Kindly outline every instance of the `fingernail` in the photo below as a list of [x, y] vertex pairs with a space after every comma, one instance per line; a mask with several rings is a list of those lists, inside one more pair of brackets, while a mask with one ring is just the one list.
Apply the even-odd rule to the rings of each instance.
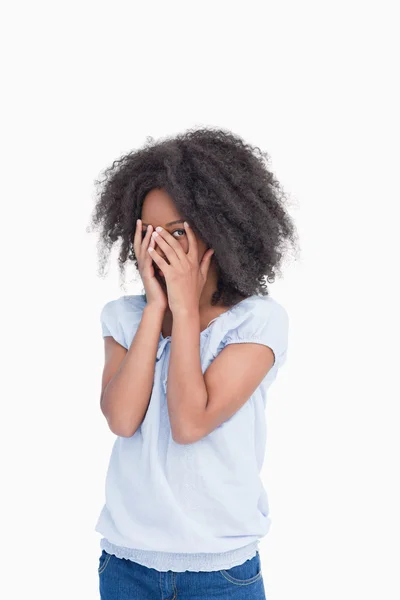
[[184, 221], [184, 225], [187, 227], [189, 227], [191, 226], [187, 223], [189, 222]]
[[157, 228], [156, 226], [156, 231], [159, 232], [163, 231], [162, 230], [162, 227], [158, 226]]

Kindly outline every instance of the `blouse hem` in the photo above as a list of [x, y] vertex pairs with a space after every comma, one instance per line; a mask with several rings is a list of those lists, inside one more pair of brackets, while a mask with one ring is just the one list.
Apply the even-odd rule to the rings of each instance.
[[258, 553], [258, 540], [247, 545], [234, 550], [221, 553], [175, 553], [152, 551], [122, 547], [113, 544], [103, 537], [100, 542], [101, 549], [119, 558], [131, 560], [140, 564], [148, 568], [152, 568], [161, 571], [172, 571], [176, 572], [191, 571], [212, 571], [225, 570], [241, 564], [247, 560], [252, 558]]

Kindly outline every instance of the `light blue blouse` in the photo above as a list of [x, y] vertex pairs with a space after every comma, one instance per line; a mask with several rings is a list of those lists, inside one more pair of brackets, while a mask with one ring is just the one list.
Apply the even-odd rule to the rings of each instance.
[[[106, 478], [105, 503], [94, 529], [103, 536], [99, 545], [108, 552], [160, 571], [211, 571], [231, 568], [256, 555], [259, 539], [266, 535], [270, 526], [268, 500], [260, 475], [265, 453], [266, 437], [265, 407], [267, 391], [286, 359], [288, 340], [288, 315], [282, 305], [269, 296], [254, 295], [243, 300], [217, 317], [200, 335], [200, 353], [203, 374], [217, 354], [228, 344], [252, 342], [267, 345], [274, 351], [274, 365], [248, 401], [230, 418], [201, 440], [191, 444], [179, 444], [172, 439], [166, 397], [171, 336], [160, 336], [155, 366], [154, 384], [148, 409], [143, 422], [131, 438], [117, 437], [113, 447]], [[145, 295], [126, 295], [105, 304], [100, 316], [103, 336], [111, 336], [128, 350], [138, 327], [146, 301]]]

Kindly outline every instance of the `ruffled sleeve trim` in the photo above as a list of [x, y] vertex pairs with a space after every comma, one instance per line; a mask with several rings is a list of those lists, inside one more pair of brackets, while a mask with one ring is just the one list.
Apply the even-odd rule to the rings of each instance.
[[[214, 357], [226, 346], [233, 343], [258, 343], [270, 347], [274, 354], [274, 367], [282, 366], [286, 359], [287, 354], [289, 321], [287, 312], [283, 306], [275, 300], [268, 296], [256, 296], [238, 304], [226, 317], [219, 322], [219, 326], [211, 334], [214, 339]], [[218, 343], [215, 349], [215, 342]]]
[[114, 338], [119, 344], [128, 349], [135, 333], [139, 325], [146, 302], [143, 295], [125, 295], [106, 303], [103, 307], [100, 314], [101, 331], [103, 337], [110, 336]]

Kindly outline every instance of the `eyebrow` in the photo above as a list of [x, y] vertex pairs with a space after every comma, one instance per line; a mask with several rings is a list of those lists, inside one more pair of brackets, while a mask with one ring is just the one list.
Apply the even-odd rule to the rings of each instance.
[[[184, 219], [181, 219], [177, 220], [170, 222], [165, 225], [165, 227], [169, 227], [175, 224], [182, 223], [184, 222]], [[142, 221], [142, 225], [144, 226], [148, 226], [148, 224]]]

